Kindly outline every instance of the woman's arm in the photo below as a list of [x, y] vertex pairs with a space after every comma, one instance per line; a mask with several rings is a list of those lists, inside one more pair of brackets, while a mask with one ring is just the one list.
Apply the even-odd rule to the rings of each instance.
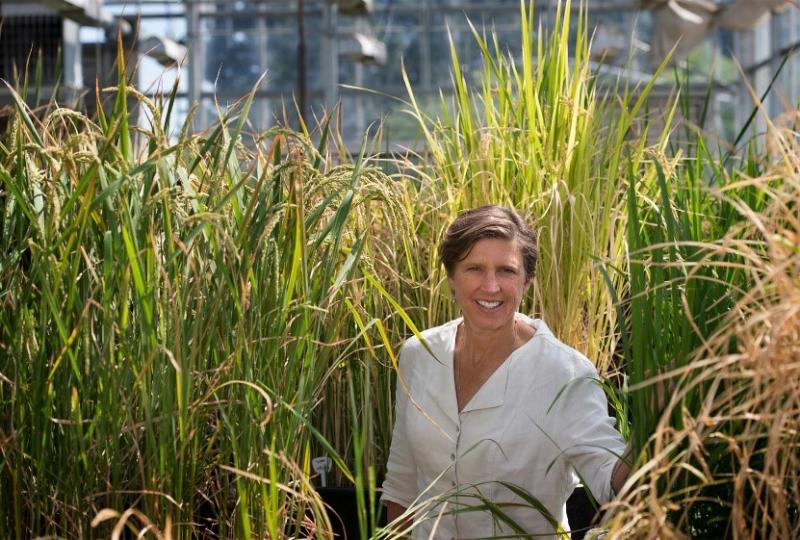
[[631, 457], [632, 448], [629, 444], [615, 465], [612, 472], [611, 481], [611, 485], [614, 495], [618, 494], [621, 490], [631, 471], [630, 457]]
[[[399, 353], [398, 366], [398, 374], [395, 395], [395, 424], [393, 430], [389, 457], [387, 463], [386, 477], [383, 483], [384, 503], [386, 505], [388, 522], [392, 522], [407, 511], [407, 506], [395, 501], [412, 501], [416, 495], [416, 466], [406, 430], [406, 414], [410, 391], [405, 385], [411, 382], [408, 370], [409, 343], [407, 342]], [[397, 531], [403, 531], [411, 525], [410, 519], [405, 519], [391, 528]]]
[[[387, 504], [387, 516], [389, 523], [391, 523], [400, 517], [407, 509], [403, 506], [390, 500]], [[408, 517], [393, 526], [393, 530], [402, 531], [408, 529], [412, 523], [409, 517]]]
[[405, 512], [406, 508], [397, 503], [389, 501], [387, 505], [387, 517], [389, 522], [392, 522]]

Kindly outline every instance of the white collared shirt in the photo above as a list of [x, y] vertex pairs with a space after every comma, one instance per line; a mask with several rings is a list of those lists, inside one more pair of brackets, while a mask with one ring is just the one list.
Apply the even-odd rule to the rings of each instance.
[[569, 530], [564, 503], [580, 480], [600, 503], [612, 498], [610, 480], [613, 467], [626, 446], [608, 414], [606, 397], [597, 383], [597, 371], [584, 356], [557, 340], [543, 321], [517, 314], [517, 319], [535, 327], [535, 336], [515, 351], [503, 362], [459, 413], [456, 398], [453, 371], [453, 352], [459, 319], [422, 332], [427, 348], [416, 338], [409, 339], [401, 349], [395, 411], [396, 418], [382, 499], [408, 507], [438, 496], [427, 508], [425, 521], [413, 531], [416, 538], [461, 539], [515, 534], [515, 529], [484, 511], [450, 512], [483, 503], [480, 498], [502, 505], [499, 509], [529, 534], [554, 534], [554, 527], [544, 516], [498, 480], [518, 486], [537, 499], [565, 530]]

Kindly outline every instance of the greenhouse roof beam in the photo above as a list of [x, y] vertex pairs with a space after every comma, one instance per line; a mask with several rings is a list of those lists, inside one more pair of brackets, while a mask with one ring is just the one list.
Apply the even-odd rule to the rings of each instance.
[[62, 16], [83, 25], [102, 27], [113, 27], [118, 24], [118, 20], [109, 12], [103, 8], [103, 3], [99, 0], [42, 0], [28, 3], [42, 4], [55, 11]]

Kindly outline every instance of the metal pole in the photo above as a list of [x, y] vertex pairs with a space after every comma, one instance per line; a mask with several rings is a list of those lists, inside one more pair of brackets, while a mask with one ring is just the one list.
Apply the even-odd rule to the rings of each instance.
[[298, 77], [297, 85], [298, 89], [298, 105], [300, 121], [305, 123], [306, 113], [306, 102], [307, 98], [306, 85], [306, 56], [304, 14], [304, 0], [298, 0], [298, 37], [299, 39], [297, 53]]
[[322, 37], [322, 43], [320, 54], [322, 59], [321, 66], [322, 82], [324, 94], [324, 103], [325, 111], [330, 113], [339, 100], [338, 89], [338, 75], [339, 71], [338, 62], [338, 46], [336, 32], [336, 18], [335, 5], [325, 2], [323, 9], [323, 23], [324, 31]]
[[189, 48], [188, 67], [188, 82], [187, 95], [190, 109], [196, 102], [199, 106], [193, 122], [193, 129], [200, 130], [206, 127], [205, 110], [201, 101], [202, 96], [201, 91], [205, 61], [205, 53], [199, 30], [200, 21], [197, 4], [186, 2], [187, 36], [187, 44]]

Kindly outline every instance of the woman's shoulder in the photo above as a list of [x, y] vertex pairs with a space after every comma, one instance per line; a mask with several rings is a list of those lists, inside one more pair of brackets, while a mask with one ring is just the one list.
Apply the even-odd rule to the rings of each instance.
[[542, 320], [537, 320], [532, 321], [536, 331], [532, 339], [534, 347], [532, 347], [537, 365], [537, 371], [543, 371], [560, 378], [569, 379], [580, 377], [597, 377], [597, 372], [594, 366], [585, 355], [558, 339]]
[[432, 355], [437, 356], [444, 353], [452, 343], [458, 325], [461, 319], [456, 319], [440, 325], [423, 330], [417, 335], [413, 335], [407, 339], [402, 345], [400, 350], [402, 358], [407, 360]]
[[420, 332], [419, 335], [413, 335], [404, 342], [403, 348], [424, 348], [424, 344], [431, 346], [443, 344], [452, 339], [461, 320], [462, 319], [456, 319], [438, 326], [429, 328]]

